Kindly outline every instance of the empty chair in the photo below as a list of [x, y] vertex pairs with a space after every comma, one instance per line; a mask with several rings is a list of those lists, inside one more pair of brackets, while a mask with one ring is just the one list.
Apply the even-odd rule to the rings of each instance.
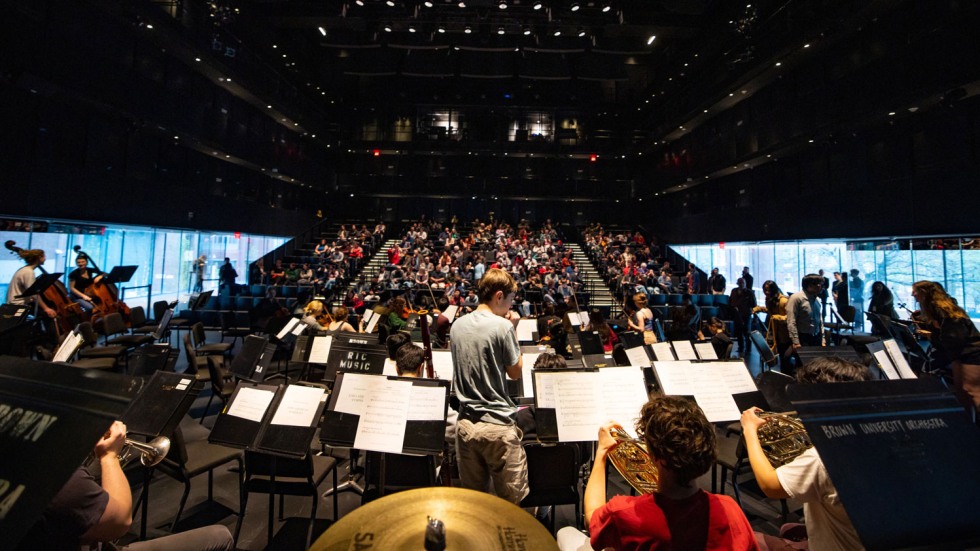
[[232, 348], [238, 339], [242, 339], [251, 334], [251, 329], [247, 326], [239, 326], [236, 317], [235, 312], [231, 311], [222, 311], [220, 314], [220, 338], [223, 344], [225, 338], [229, 336], [233, 337]]
[[78, 324], [77, 328], [83, 339], [83, 344], [77, 354], [79, 359], [102, 358], [111, 358], [116, 361], [125, 356], [128, 350], [126, 346], [120, 345], [114, 345], [98, 346], [98, 336], [89, 321]]
[[136, 306], [131, 308], [130, 315], [130, 334], [147, 335], [155, 332], [158, 324], [154, 323], [146, 318], [145, 312], [142, 306]]
[[759, 331], [752, 331], [750, 334], [750, 338], [760, 355], [762, 363], [762, 370], [765, 371], [774, 367], [778, 364], [778, 359], [775, 355], [763, 336]]
[[649, 306], [663, 306], [667, 304], [667, 295], [659, 293], [652, 293], [649, 298]]
[[254, 306], [253, 297], [249, 296], [236, 296], [235, 299], [234, 309], [238, 311], [245, 311], [249, 310]]
[[[146, 344], [152, 343], [155, 339], [152, 335], [137, 335], [125, 334], [127, 328], [120, 313], [116, 312], [105, 316], [103, 322], [104, 333], [106, 337], [105, 341], [106, 345], [119, 345], [127, 347], [127, 349], [133, 349]], [[113, 334], [118, 336], [110, 338]]]
[[[576, 523], [581, 517], [581, 501], [578, 488], [580, 463], [577, 445], [567, 443], [555, 444], [542, 444], [534, 443], [524, 445], [527, 460], [529, 493], [520, 503], [521, 507], [553, 506], [564, 504], [574, 504]], [[555, 530], [555, 512], [553, 507], [550, 516], [550, 528], [553, 534]]]
[[211, 386], [211, 394], [201, 418], [201, 425], [207, 415], [214, 397], [217, 396], [224, 407], [234, 391], [233, 377], [229, 371], [224, 368], [222, 356], [211, 355], [205, 357]]
[[195, 353], [198, 355], [221, 354], [225, 354], [229, 353], [234, 343], [226, 343], [222, 342], [209, 344], [206, 341], [206, 334], [203, 322], [198, 322], [191, 326], [191, 335]]
[[713, 295], [713, 302], [714, 306], [727, 306], [729, 303], [729, 299], [730, 299], [729, 295], [720, 294], [718, 295]]
[[[171, 524], [170, 532], [174, 531], [186, 504], [190, 489], [191, 480], [202, 473], [208, 473], [208, 501], [213, 501], [213, 469], [233, 461], [237, 462], [240, 473], [243, 465], [241, 451], [236, 449], [210, 443], [206, 440], [185, 441], [179, 426], [171, 437], [171, 449], [166, 458], [157, 465], [158, 470], [184, 484], [184, 490], [177, 511]], [[241, 497], [242, 487], [241, 475], [239, 475], [239, 491]]]
[[674, 293], [666, 295], [667, 299], [667, 305], [672, 306], [680, 306], [683, 302], [683, 295], [681, 294]]
[[[283, 520], [284, 495], [312, 497], [312, 504], [306, 544], [307, 549], [310, 545], [319, 497], [318, 487], [323, 481], [328, 473], [333, 472], [333, 497], [334, 521], [338, 520], [338, 499], [336, 490], [338, 481], [337, 466], [337, 458], [309, 454], [301, 459], [278, 457], [254, 451], [245, 451], [245, 477], [241, 502], [241, 508], [234, 535], [237, 541], [246, 511], [248, 494], [254, 492], [279, 495], [279, 520]], [[269, 548], [271, 549], [273, 525], [268, 525], [269, 537]], [[269, 506], [274, 509], [274, 499]], [[273, 511], [269, 510], [269, 516], [273, 516]]]

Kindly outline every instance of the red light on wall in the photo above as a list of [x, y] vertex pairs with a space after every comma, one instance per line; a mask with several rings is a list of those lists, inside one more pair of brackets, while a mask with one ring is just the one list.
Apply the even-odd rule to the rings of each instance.
[[719, 248], [722, 249], [726, 248], [725, 247], [725, 242], [720, 242], [719, 244]]
[[379, 149], [374, 149], [373, 152], [373, 156], [377, 157], [380, 156], [381, 152]]
[[596, 162], [598, 158], [598, 155], [596, 154], [591, 154], [590, 157], [590, 162]]
[[234, 238], [236, 239], [240, 239], [241, 237], [241, 232], [236, 231], [235, 233], [234, 231]]

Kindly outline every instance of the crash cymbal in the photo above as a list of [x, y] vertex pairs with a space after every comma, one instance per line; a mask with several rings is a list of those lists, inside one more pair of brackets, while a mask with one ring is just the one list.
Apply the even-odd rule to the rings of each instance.
[[528, 512], [507, 501], [485, 493], [460, 488], [434, 487], [409, 490], [389, 495], [357, 508], [328, 529], [312, 546], [313, 551], [346, 551], [350, 549], [409, 549], [416, 551], [425, 549], [425, 535], [428, 517], [442, 521], [445, 528], [446, 551], [470, 551], [493, 550], [507, 551], [530, 550], [558, 550], [557, 543], [548, 530]]

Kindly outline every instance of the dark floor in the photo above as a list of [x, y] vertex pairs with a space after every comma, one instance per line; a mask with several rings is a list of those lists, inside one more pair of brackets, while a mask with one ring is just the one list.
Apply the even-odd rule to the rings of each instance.
[[[214, 501], [218, 504], [205, 506], [208, 483], [207, 475], [202, 475], [192, 480], [186, 510], [178, 527], [178, 531], [209, 523], [221, 523], [234, 532], [239, 506], [237, 475], [227, 465], [214, 470]], [[167, 534], [183, 490], [183, 484], [157, 472], [150, 486], [150, 503], [147, 527], [148, 537]], [[271, 549], [303, 549], [312, 498], [286, 497], [285, 502], [285, 523], [275, 520], [273, 530], [276, 536]], [[242, 550], [267, 550], [269, 500], [266, 494], [251, 494], [237, 545]], [[741, 491], [741, 504], [754, 527], [761, 532], [776, 533], [782, 521], [779, 501], [760, 499], [748, 491]], [[203, 425], [199, 424], [209, 396], [209, 389], [204, 389], [181, 424], [186, 440], [206, 440], [220, 405], [212, 404]], [[334, 515], [332, 499], [321, 494], [331, 486], [332, 477], [328, 476], [320, 487], [320, 494], [313, 540], [327, 528]], [[360, 505], [360, 496], [350, 490], [339, 493], [339, 515], [343, 516]], [[571, 504], [555, 507], [557, 529], [575, 524], [575, 509]], [[628, 493], [628, 485], [614, 472], [610, 477], [608, 496]], [[753, 349], [745, 360], [754, 376], [760, 371], [758, 355]], [[711, 472], [698, 479], [699, 485], [706, 490], [711, 491]], [[350, 466], [346, 460], [339, 464], [341, 482], [347, 478]], [[138, 514], [130, 533], [139, 534], [141, 526]], [[179, 372], [185, 369], [186, 362], [182, 353], [176, 368]], [[789, 511], [800, 511], [800, 504], [790, 502]], [[209, 333], [209, 342], [218, 341], [218, 335]], [[724, 493], [733, 494], [731, 485], [726, 485]], [[722, 441], [722, 449], [733, 440]], [[724, 432], [719, 428], [719, 438], [725, 438]], [[752, 479], [750, 474], [739, 479]], [[790, 520], [796, 519], [791, 512]]]

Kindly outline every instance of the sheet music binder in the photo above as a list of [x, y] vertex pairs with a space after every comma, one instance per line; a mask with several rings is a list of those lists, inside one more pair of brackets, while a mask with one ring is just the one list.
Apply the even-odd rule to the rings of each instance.
[[[369, 376], [385, 377], [388, 381], [407, 381], [416, 386], [440, 387], [444, 389], [445, 400], [442, 418], [437, 420], [407, 420], [401, 453], [425, 455], [439, 454], [443, 451], [450, 384], [447, 380], [405, 377], [387, 377], [378, 375]], [[328, 445], [338, 447], [353, 447], [360, 421], [359, 415], [335, 411], [338, 399], [344, 391], [344, 372], [339, 372], [320, 427], [320, 441]]]
[[32, 527], [52, 498], [80, 465], [113, 421], [119, 418], [139, 388], [140, 382], [126, 376], [7, 356], [0, 356], [0, 410], [6, 422], [0, 435], [0, 478], [10, 484], [1, 497], [7, 510], [0, 522], [0, 531], [3, 535], [3, 546], [14, 548]]
[[980, 429], [972, 423], [960, 404], [938, 379], [926, 378], [829, 384], [791, 385], [787, 391], [838, 492], [841, 500], [865, 547], [870, 551], [911, 547], [961, 549], [980, 544], [980, 510], [977, 506], [976, 490], [980, 487], [980, 471], [976, 464], [980, 451]]
[[181, 419], [187, 413], [204, 384], [193, 377], [183, 374], [160, 371], [156, 371], [133, 400], [121, 418], [126, 425], [129, 432], [151, 437], [171, 435]]
[[[309, 426], [276, 425], [274, 429], [270, 429], [271, 421], [282, 403], [284, 394], [289, 387], [285, 385], [253, 384], [244, 382], [239, 384], [224, 410], [218, 416], [208, 439], [212, 443], [288, 457], [303, 458], [309, 451], [309, 446], [322, 415], [325, 403], [326, 390], [322, 389], [324, 393]], [[254, 389], [274, 394], [260, 421], [255, 421], [227, 413], [244, 388]]]
[[[686, 363], [693, 369], [710, 369], [712, 365], [728, 365], [739, 364], [748, 377], [748, 371], [743, 360], [737, 359], [716, 361], [684, 361], [664, 362], [654, 361], [652, 371], [659, 387], [665, 394], [679, 396], [695, 400], [695, 392], [698, 388], [684, 389], [678, 391], [670, 384], [665, 386], [663, 376], [659, 370], [665, 365]], [[706, 409], [705, 413], [711, 422], [722, 422], [733, 421], [738, 418], [737, 414], [751, 407], [759, 407], [765, 410], [769, 410], [770, 406], [763, 393], [759, 391], [754, 380], [752, 380], [753, 390], [744, 392], [729, 392], [738, 410], [731, 413], [731, 418], [722, 419], [715, 417]]]

